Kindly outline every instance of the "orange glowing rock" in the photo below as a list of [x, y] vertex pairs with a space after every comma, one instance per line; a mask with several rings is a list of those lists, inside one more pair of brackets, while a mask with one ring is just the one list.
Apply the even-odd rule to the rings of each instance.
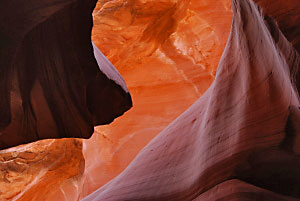
[[24, 201], [57, 200], [55, 201], [64, 200], [73, 201], [77, 199], [80, 193], [78, 190], [81, 186], [81, 176], [84, 171], [84, 160], [82, 152], [82, 143], [80, 140], [72, 139], [67, 139], [63, 140], [45, 140], [0, 151], [0, 200], [3, 201], [15, 200]]
[[84, 177], [84, 186], [82, 194], [84, 196], [98, 188], [120, 173], [146, 144], [204, 93], [214, 79], [217, 66], [229, 34], [232, 17], [231, 4], [230, 0], [207, 1], [203, 0], [162, 0], [150, 1], [134, 0], [128, 1], [122, 0], [120, 1], [99, 1], [94, 12], [94, 27], [92, 37], [93, 41], [118, 69], [124, 78], [132, 96], [134, 107], [123, 116], [108, 126], [96, 127], [96, 131], [91, 139], [83, 142], [84, 148], [83, 152], [86, 162]]
[[263, 14], [257, 5], [251, 0], [233, 0], [233, 10], [234, 14], [229, 39], [220, 62], [215, 80], [206, 92], [188, 109], [168, 126], [140, 152], [124, 171], [108, 183], [82, 200], [85, 201], [186, 201], [243, 200], [263, 201], [267, 200], [290, 201], [300, 201], [299, 185], [300, 181], [300, 142], [299, 138], [300, 134], [300, 107], [299, 89], [295, 84], [300, 81], [297, 76], [300, 65], [300, 56], [281, 32], [274, 21]]
[[[92, 12], [97, 0], [84, 1], [78, 0], [45, 0], [20, 2], [16, 0], [5, 0], [0, 3], [0, 133], [0, 194], [0, 200], [34, 200], [38, 201], [46, 199], [61, 200], [65, 199], [74, 200], [79, 197], [81, 186], [81, 177], [84, 170], [84, 160], [82, 152], [82, 141], [73, 139], [56, 141], [50, 140], [16, 147], [14, 146], [51, 138], [88, 138], [93, 134], [94, 126], [109, 123], [129, 109], [132, 105], [131, 97], [125, 84], [118, 72], [114, 67], [91, 42], [92, 18]], [[7, 150], [2, 149], [13, 147]]]
[[[4, 176], [0, 187], [5, 190], [0, 193], [2, 199], [29, 200], [36, 200], [43, 199], [48, 201], [67, 200], [72, 201], [85, 196], [101, 186], [121, 172], [144, 146], [166, 126], [202, 95], [214, 79], [217, 65], [228, 36], [232, 16], [230, 0], [205, 1], [158, 0], [154, 1], [132, 0], [130, 1], [99, 1], [94, 11], [94, 28], [92, 36], [95, 43], [120, 71], [126, 82], [133, 98], [134, 108], [112, 124], [108, 126], [95, 128], [95, 133], [91, 139], [83, 142], [83, 154], [85, 158], [85, 170], [82, 169], [83, 159], [80, 153], [81, 147], [80, 143], [75, 146], [69, 140], [45, 141], [26, 145], [6, 150], [0, 153], [1, 159], [3, 165], [0, 174], [5, 175], [9, 170], [11, 179], [18, 180], [18, 183], [7, 183]], [[11, 171], [6, 165], [6, 160], [11, 160], [15, 164], [19, 163], [19, 158], [11, 158], [11, 155], [28, 155], [27, 147], [32, 150], [35, 163], [31, 164], [28, 158], [22, 158], [22, 163], [30, 164], [25, 172]], [[56, 158], [58, 166], [51, 166], [47, 160], [51, 161]], [[40, 192], [36, 194], [38, 188]]]
[[[0, 151], [0, 200], [29, 201], [70, 201], [79, 200], [102, 186], [121, 173], [143, 148], [156, 136], [200, 97], [214, 81], [218, 64], [229, 34], [232, 21], [231, 0], [99, 0], [94, 11], [94, 25], [92, 36], [94, 43], [116, 67], [125, 79], [133, 100], [133, 108], [110, 125], [97, 127], [91, 139], [82, 141], [75, 139], [47, 140]], [[200, 187], [196, 185], [192, 188], [186, 188], [186, 184], [200, 177], [194, 176], [190, 181], [186, 173], [193, 168], [198, 169], [192, 172], [205, 177], [204, 167], [211, 167], [205, 160], [206, 153], [213, 154], [216, 149], [223, 151], [221, 154], [228, 156], [229, 150], [249, 149], [242, 144], [238, 146], [221, 146], [201, 152], [203, 158], [197, 158], [199, 150], [193, 146], [188, 149], [183, 145], [189, 143], [200, 143], [192, 138], [184, 139], [197, 129], [192, 125], [194, 120], [181, 117], [175, 125], [187, 124], [186, 129], [182, 129], [182, 133], [186, 132], [182, 138], [177, 138], [170, 148], [159, 147], [163, 152], [150, 150], [152, 145], [157, 145], [157, 139], [141, 153], [143, 160], [138, 159], [119, 177], [87, 199], [96, 197], [117, 196], [122, 200], [124, 196], [121, 191], [115, 192], [122, 185], [124, 191], [134, 190], [127, 196], [148, 198], [154, 195], [159, 197], [167, 192], [163, 182], [167, 181], [172, 192], [178, 192], [177, 189], [188, 189], [181, 196], [189, 195], [199, 201], [208, 201], [226, 197], [230, 200], [249, 200], [249, 196], [265, 196], [274, 200], [297, 200], [245, 183], [243, 179], [255, 183], [260, 174], [273, 170], [273, 166], [268, 164], [287, 164], [292, 167], [292, 174], [298, 171], [299, 162], [294, 163], [295, 156], [285, 155], [280, 152], [262, 152], [256, 163], [250, 160], [252, 166], [266, 165], [267, 169], [261, 168], [256, 174], [243, 165], [244, 158], [235, 159], [229, 157], [232, 162], [221, 176], [202, 181]], [[299, 50], [299, 28], [295, 25], [299, 18], [299, 0], [279, 0], [275, 2], [268, 0], [255, 0], [267, 14], [275, 18], [288, 40]], [[291, 152], [299, 153], [299, 127], [297, 123], [299, 119], [299, 111], [294, 108], [290, 112], [288, 123], [290, 130], [298, 133], [282, 144], [283, 148]], [[135, 185], [143, 174], [150, 182], [145, 184], [150, 188], [158, 180], [150, 178], [161, 170], [162, 176], [157, 188], [149, 192], [144, 188], [137, 190], [126, 183], [131, 180]], [[182, 148], [184, 157], [178, 156], [180, 160], [185, 161], [184, 166], [174, 165], [182, 170], [178, 173], [175, 168], [169, 168], [168, 159], [172, 165], [177, 161], [165, 152]], [[234, 172], [229, 168], [237, 164], [241, 165], [248, 174], [236, 180], [226, 180], [235, 173], [241, 176], [239, 171]], [[223, 140], [222, 136], [209, 141], [210, 136], [199, 138], [208, 146]], [[173, 175], [163, 174], [166, 170], [177, 175], [177, 179], [182, 175], [184, 182], [178, 182], [178, 186], [172, 184]], [[237, 118], [227, 124], [249, 118], [246, 114], [236, 112]], [[278, 144], [284, 135], [280, 134], [266, 142]], [[159, 160], [159, 165], [150, 167], [149, 156]], [[206, 114], [215, 116], [219, 114], [216, 106]], [[142, 170], [131, 168], [137, 163], [141, 164]], [[212, 161], [217, 163], [225, 157], [215, 157]], [[286, 125], [280, 121], [277, 126], [281, 129]], [[166, 131], [171, 139], [175, 132]], [[288, 111], [284, 110], [283, 118], [287, 119]], [[165, 139], [160, 137], [158, 144], [163, 144]], [[285, 161], [276, 161], [277, 156], [282, 157]], [[241, 41], [234, 38], [230, 44]], [[108, 189], [105, 195], [101, 193], [102, 189]], [[223, 86], [223, 82], [219, 80], [217, 86]], [[282, 95], [278, 100], [285, 100], [286, 96]], [[162, 160], [159, 156], [166, 156], [167, 160]], [[91, 89], [91, 94], [99, 95]], [[287, 49], [294, 53], [288, 44]], [[210, 101], [217, 101], [223, 103], [217, 98]], [[192, 114], [198, 119], [201, 115]], [[263, 156], [268, 154], [267, 161]], [[45, 13], [51, 13], [46, 8]], [[207, 100], [209, 96], [201, 98]], [[283, 62], [282, 56], [278, 59]], [[243, 87], [237, 84], [232, 86]], [[261, 73], [262, 78], [266, 75]]]

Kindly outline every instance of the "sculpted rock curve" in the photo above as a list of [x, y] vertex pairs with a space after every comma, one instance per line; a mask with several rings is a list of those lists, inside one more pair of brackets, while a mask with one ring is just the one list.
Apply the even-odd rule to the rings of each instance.
[[107, 1], [99, 1], [94, 11], [94, 25], [92, 37], [93, 41], [117, 68], [124, 78], [134, 101], [134, 107], [123, 116], [109, 125], [95, 127], [95, 133], [92, 138], [83, 142], [83, 152], [86, 162], [86, 167], [84, 175], [84, 187], [81, 194], [85, 196], [94, 191], [122, 172], [141, 150], [145, 146], [169, 124], [196, 101], [207, 89], [215, 78], [215, 73], [229, 34], [232, 17], [231, 0], [217, 0], [213, 1], [201, 0], [156, 0], [152, 1], [136, 0], [109, 0]]
[[[109, 68], [102, 68], [103, 72], [99, 69], [93, 53], [93, 47], [91, 42], [92, 12], [97, 1], [69, 0], [60, 0], [50, 1], [46, 0], [21, 2], [14, 0], [5, 0], [0, 2], [0, 59], [1, 63], [0, 70], [0, 149], [7, 148], [43, 139], [54, 138], [68, 138], [72, 137], [83, 138], [89, 138], [94, 130], [94, 126], [109, 123], [129, 109], [132, 105], [131, 98], [117, 71], [113, 71], [109, 74], [105, 73]], [[111, 63], [97, 62], [101, 64], [112, 67]], [[105, 57], [97, 57], [102, 61]], [[119, 82], [114, 79], [118, 77]]]
[[[299, 97], [297, 86], [297, 73], [300, 63], [299, 55], [293, 47], [280, 31], [275, 22], [263, 14], [252, 0], [233, 0], [233, 22], [229, 39], [218, 68], [216, 79], [204, 95], [185, 112], [166, 128], [149, 144], [144, 148], [127, 168], [121, 174], [101, 188], [85, 198], [84, 201], [110, 201], [139, 200], [143, 201], [164, 200], [206, 200], [200, 196], [219, 184], [232, 179], [237, 179], [255, 186], [254, 191], [256, 195], [268, 195], [279, 200], [299, 200], [300, 162], [298, 151], [292, 147], [299, 147], [298, 132]], [[250, 199], [252, 194], [240, 192], [245, 198]], [[252, 200], [264, 200], [262, 196], [254, 196]], [[253, 188], [248, 186], [247, 191]]]

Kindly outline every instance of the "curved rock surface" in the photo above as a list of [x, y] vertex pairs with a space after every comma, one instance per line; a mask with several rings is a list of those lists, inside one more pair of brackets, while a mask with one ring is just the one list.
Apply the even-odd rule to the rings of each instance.
[[73, 201], [78, 199], [80, 193], [78, 190], [82, 185], [82, 176], [84, 172], [84, 158], [82, 152], [82, 143], [80, 140], [72, 139], [65, 139], [63, 140], [44, 140], [29, 144], [0, 151], [0, 201], [7, 201], [15, 200], [30, 201], [53, 200], [60, 201], [64, 200], [69, 201]]
[[[170, 122], [202, 95], [215, 77], [215, 70], [227, 38], [231, 21], [231, 2], [226, 0], [209, 1], [205, 0], [163, 0], [147, 1], [139, 0], [121, 1], [98, 1], [95, 14], [95, 26], [93, 38], [96, 43], [123, 75], [133, 96], [135, 107], [124, 116], [108, 126], [97, 127], [95, 135], [89, 140], [83, 142], [83, 153], [86, 160], [85, 169], [84, 164], [81, 141], [71, 139], [43, 141], [0, 151], [0, 200], [56, 201], [65, 200], [73, 201], [88, 194], [102, 185], [121, 172], [142, 148]], [[201, 150], [209, 150], [202, 160], [209, 158], [209, 154], [223, 157], [216, 152], [222, 146], [228, 149], [226, 156], [239, 150], [247, 153], [230, 156], [242, 159], [239, 166], [230, 163], [228, 168], [235, 167], [227, 177], [218, 171], [200, 174], [209, 175], [217, 179], [204, 178], [209, 187], [194, 196], [194, 200], [265, 200], [270, 197], [274, 200], [298, 200], [289, 196], [299, 197], [297, 191], [299, 160], [299, 110], [296, 104], [288, 109], [289, 113], [284, 131], [279, 140], [275, 134], [273, 139], [258, 133], [253, 136], [237, 135], [233, 138], [227, 135], [216, 140], [217, 135], [206, 135], [197, 133], [200, 123], [182, 122], [193, 126], [187, 132], [191, 131], [197, 140], [200, 135], [202, 143], [189, 141], [193, 145], [191, 153], [185, 152], [189, 162], [195, 159]], [[10, 61], [17, 45], [27, 37], [37, 24], [41, 24], [56, 13], [68, 11], [69, 5], [81, 4], [72, 8], [84, 10], [85, 1], [60, 1], [56, 0], [35, 2], [34, 9], [29, 3], [3, 0], [0, 5], [3, 15], [0, 22], [0, 53], [1, 61]], [[264, 12], [275, 18], [284, 34], [299, 52], [297, 26], [299, 1], [295, 0], [282, 1], [256, 0]], [[290, 55], [288, 63], [297, 62], [298, 56], [293, 57], [294, 51], [283, 38], [273, 21], [269, 17], [265, 17], [276, 47], [264, 44], [275, 58], [280, 57], [279, 61], [284, 62], [286, 55]], [[177, 170], [171, 171], [166, 181], [153, 181], [154, 186], [149, 182], [152, 172], [147, 170], [143, 164], [142, 169], [146, 174], [139, 176], [131, 175], [133, 184], [137, 184], [137, 180], [146, 181], [144, 185], [158, 189], [159, 183], [169, 182], [170, 186], [180, 185], [177, 189], [184, 189], [190, 181], [199, 177], [184, 179], [182, 183], [171, 180], [171, 174], [182, 175]], [[102, 72], [121, 87], [117, 88], [127, 92], [122, 80], [109, 63], [98, 50], [94, 50], [95, 56]], [[238, 113], [244, 118], [235, 118], [228, 126], [237, 125], [241, 130], [250, 128], [244, 126], [245, 121], [254, 121], [251, 109], [257, 103], [250, 100], [251, 105]], [[269, 145], [258, 144], [254, 155], [250, 143], [263, 142], [253, 138], [258, 137], [267, 139], [266, 144], [281, 140], [280, 148], [261, 150]], [[255, 58], [261, 58], [262, 50], [255, 54], [249, 53], [249, 58], [263, 63], [269, 63]], [[170, 165], [153, 159], [161, 168], [163, 174], [169, 170], [164, 167]], [[173, 147], [186, 142], [185, 136], [174, 140]], [[182, 154], [179, 149], [178, 164], [183, 169], [185, 158], [181, 158]], [[126, 181], [117, 179], [125, 188], [134, 189]], [[219, 184], [210, 185], [221, 177], [218, 173], [227, 178]], [[116, 187], [105, 187], [107, 194], [116, 191]], [[18, 93], [12, 93], [12, 100], [20, 100]], [[26, 12], [22, 13], [16, 9], [17, 5], [23, 7]], [[17, 16], [23, 17], [24, 13], [30, 15], [20, 22]], [[281, 108], [268, 107], [272, 114]], [[76, 15], [76, 19], [82, 18], [90, 19], [90, 16]], [[278, 99], [272, 99], [275, 105], [282, 100], [282, 96]], [[244, 18], [243, 24], [247, 24], [253, 18]], [[252, 82], [239, 82], [230, 80], [234, 83], [241, 83], [247, 86]], [[265, 131], [272, 124], [267, 122], [262, 130]], [[172, 148], [163, 148], [167, 153], [161, 153], [164, 157]], [[101, 197], [104, 193], [100, 191], [92, 195]], [[208, 108], [214, 115], [218, 116], [219, 112]], [[17, 24], [9, 30], [6, 24]], [[144, 196], [146, 189], [139, 195], [135, 192], [134, 196]], [[222, 106], [224, 97], [216, 103]], [[178, 124], [173, 130], [179, 130], [182, 125]], [[40, 13], [33, 12], [37, 8], [42, 8]], [[205, 167], [212, 167], [209, 159]], [[239, 179], [229, 181], [232, 175]], [[232, 37], [231, 43], [240, 42]], [[5, 86], [5, 80], [1, 79], [1, 86]], [[187, 172], [195, 171], [183, 170], [183, 178]], [[233, 141], [240, 143], [232, 148]], [[124, 195], [119, 194], [119, 200], [123, 200]], [[294, 71], [292, 74], [297, 81], [297, 75]], [[89, 40], [89, 55], [92, 47]], [[37, 95], [42, 90], [33, 90]], [[255, 34], [253, 29], [247, 36]], [[276, 93], [278, 86], [271, 90]], [[217, 164], [222, 159], [216, 157]], [[89, 94], [95, 95], [92, 88]], [[249, 136], [251, 142], [245, 143]], [[197, 149], [198, 144], [205, 146]], [[6, 100], [0, 99], [1, 105]], [[142, 159], [149, 163], [150, 159]], [[252, 80], [254, 74], [247, 80]], [[194, 185], [195, 190], [200, 185]], [[233, 131], [238, 130], [233, 126]]]
[[[135, 105], [125, 116], [115, 121], [111, 126], [97, 127], [95, 135], [89, 141], [84, 141], [83, 146], [85, 160], [85, 169], [83, 175], [81, 167], [73, 163], [84, 163], [84, 158], [80, 155], [74, 154], [80, 152], [82, 146], [70, 146], [68, 140], [50, 141], [44, 141], [45, 145], [41, 145], [40, 142], [26, 145], [26, 149], [21, 146], [6, 150], [0, 153], [3, 157], [1, 162], [5, 168], [1, 168], [1, 174], [5, 175], [12, 171], [4, 164], [9, 163], [14, 165], [27, 166], [30, 170], [25, 171], [21, 168], [16, 168], [9, 176], [11, 181], [15, 180], [19, 181], [14, 185], [1, 176], [1, 189], [7, 189], [0, 193], [3, 199], [39, 201], [43, 199], [49, 201], [68, 200], [72, 201], [84, 196], [100, 187], [123, 170], [142, 148], [157, 134], [204, 93], [214, 78], [215, 70], [228, 36], [232, 15], [229, 1], [198, 1], [189, 2], [157, 0], [151, 3], [142, 1], [131, 1], [127, 4], [122, 4], [128, 9], [120, 8], [119, 13], [111, 12], [108, 6], [118, 1], [99, 1], [96, 10], [100, 9], [105, 5], [106, 9], [104, 22], [109, 22], [117, 16], [131, 9], [134, 20], [132, 24], [126, 24], [123, 31], [125, 35], [130, 33], [130, 39], [125, 41], [123, 37], [119, 37], [119, 24], [111, 23], [104, 27], [101, 12], [96, 13], [93, 37], [95, 42], [116, 65], [124, 77], [132, 93]], [[152, 49], [155, 54], [128, 54], [120, 60], [118, 52], [133, 51], [140, 43], [141, 35], [148, 26], [154, 27], [158, 26], [160, 31], [158, 35], [153, 34], [150, 39], [143, 43], [143, 49]], [[122, 86], [123, 90], [127, 91], [118, 75], [110, 77], [114, 72], [107, 60], [103, 58], [100, 52], [94, 50], [95, 56], [103, 73]], [[173, 8], [174, 11], [182, 13], [181, 16], [165, 15], [163, 23], [159, 23], [157, 15]], [[78, 173], [76, 180], [65, 171], [72, 167], [62, 163], [74, 160], [77, 162], [71, 163]], [[162, 40], [156, 41], [156, 36], [164, 35], [164, 31], [171, 34], [166, 40], [172, 44], [172, 48]], [[48, 161], [54, 161], [58, 158], [59, 152], [63, 157], [58, 160], [63, 168], [50, 167]], [[22, 164], [18, 157], [11, 157], [17, 155], [28, 155], [28, 152], [35, 155], [34, 166], [31, 162], [31, 159], [22, 157]], [[44, 177], [40, 176], [33, 179], [40, 172], [49, 172], [54, 176]], [[44, 189], [40, 194], [33, 193], [32, 189]], [[174, 22], [176, 26], [164, 26], [165, 22]], [[116, 22], [122, 23], [127, 18], [119, 18]], [[136, 9], [142, 9], [139, 14], [135, 14]], [[49, 4], [57, 2], [52, 0]], [[101, 16], [100, 21], [96, 16]], [[68, 154], [73, 152], [74, 156]], [[67, 149], [63, 144], [68, 145]], [[193, 46], [194, 42], [198, 46]], [[98, 37], [102, 35], [106, 37]]]
[[[281, 33], [276, 24], [272, 19], [262, 14], [252, 0], [233, 0], [233, 6], [234, 18], [229, 39], [218, 68], [216, 79], [204, 95], [185, 112], [172, 123], [144, 148], [127, 168], [118, 176], [107, 184], [84, 199], [84, 201], [114, 201], [135, 200], [148, 201], [159, 200], [207, 200], [205, 196], [213, 196], [212, 200], [218, 199], [219, 194], [209, 194], [228, 180], [237, 179], [253, 185], [243, 184], [233, 184], [239, 188], [230, 192], [231, 199], [226, 198], [222, 200], [264, 200], [265, 196], [279, 200], [300, 200], [299, 185], [300, 181], [299, 132], [299, 99], [297, 85], [297, 73], [300, 63], [299, 55]], [[232, 183], [226, 183], [223, 188], [229, 188]], [[242, 190], [239, 186], [247, 186], [247, 190]], [[240, 191], [237, 198], [235, 191]]]
[[158, 0], [152, 1], [130, 0], [132, 1], [123, 0], [119, 1], [98, 1], [94, 14], [93, 41], [118, 69], [126, 81], [128, 87], [133, 99], [134, 107], [123, 116], [109, 125], [96, 127], [95, 132], [91, 139], [83, 142], [86, 165], [84, 180], [83, 196], [87, 195], [106, 183], [124, 170], [141, 149], [170, 123], [198, 99], [207, 89], [214, 79], [217, 66], [228, 38], [232, 17], [231, 2], [227, 0], [208, 1], [204, 0]]
[[114, 67], [109, 63], [101, 63], [104, 57], [99, 57], [102, 72], [100, 71], [93, 53], [93, 47], [91, 43], [92, 13], [97, 1], [71, 0], [58, 0], [50, 1], [46, 0], [21, 2], [14, 0], [3, 0], [0, 4], [0, 59], [1, 63], [0, 70], [0, 149], [7, 148], [47, 138], [68, 138], [72, 137], [83, 138], [89, 138], [94, 130], [94, 126], [109, 123], [129, 109], [132, 105], [130, 96], [121, 78], [117, 71], [110, 71]]
[[273, 1], [267, 0], [254, 0], [262, 9], [264, 13], [274, 18], [277, 22], [279, 26], [279, 27], [285, 36], [291, 43], [300, 54], [300, 23], [299, 25], [300, 17], [300, 2], [297, 0], [286, 0], [288, 1], [282, 0]]

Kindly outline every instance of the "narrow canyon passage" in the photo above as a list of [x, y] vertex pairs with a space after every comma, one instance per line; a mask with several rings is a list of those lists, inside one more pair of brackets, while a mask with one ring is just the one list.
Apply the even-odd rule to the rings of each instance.
[[[116, 118], [110, 125], [96, 126], [91, 138], [84, 140], [78, 138], [42, 140], [0, 151], [0, 201], [31, 201], [123, 201], [127, 200], [154, 201], [176, 200], [181, 201], [248, 200], [299, 201], [300, 166], [299, 155], [299, 103], [300, 75], [299, 71], [300, 33], [300, 0], [99, 0], [96, 4], [96, 0], [40, 0], [40, 5], [34, 0], [18, 5], [17, 0], [3, 0], [0, 5], [0, 61], [8, 61], [12, 58], [13, 47], [21, 44], [15, 64], [20, 69], [21, 81], [26, 82], [27, 71], [21, 67], [24, 61], [28, 69], [39, 69], [36, 77], [50, 73], [51, 93], [45, 98], [41, 93], [43, 83], [32, 83], [32, 92], [29, 97], [25, 92], [25, 100], [34, 103], [32, 109], [37, 116], [28, 118], [30, 126], [21, 132], [31, 134], [17, 141], [0, 133], [5, 141], [2, 145], [7, 147], [46, 138], [75, 137], [88, 138], [94, 125], [105, 124]], [[14, 79], [11, 97], [13, 120], [6, 133], [17, 133], [22, 107], [28, 105], [20, 96]], [[51, 109], [59, 112], [72, 108], [70, 113], [65, 112], [61, 122], [58, 117], [54, 123], [49, 112], [38, 108], [47, 108], [48, 98], [59, 104]], [[52, 127], [62, 128], [62, 124], [67, 124], [66, 130], [75, 132], [70, 136], [60, 136], [61, 132], [53, 132]], [[83, 68], [87, 77], [77, 74], [85, 64], [93, 69]], [[91, 83], [86, 92], [81, 81]], [[102, 73], [99, 80], [93, 78], [99, 69]], [[63, 105], [59, 98], [65, 95], [67, 100]], [[83, 96], [85, 92], [89, 98], [86, 106]], [[98, 100], [106, 106], [98, 108]], [[0, 105], [9, 101], [1, 98]], [[134, 106], [129, 110], [131, 103], [129, 92]], [[69, 95], [75, 91], [76, 99]], [[0, 117], [6, 115], [5, 111], [1, 111]], [[104, 84], [104, 90], [96, 87]], [[5, 92], [6, 88], [1, 88], [0, 93]], [[8, 124], [1, 122], [0, 128]], [[92, 14], [92, 5], [96, 5]], [[95, 60], [91, 51], [95, 51]], [[2, 67], [9, 64], [2, 62]]]

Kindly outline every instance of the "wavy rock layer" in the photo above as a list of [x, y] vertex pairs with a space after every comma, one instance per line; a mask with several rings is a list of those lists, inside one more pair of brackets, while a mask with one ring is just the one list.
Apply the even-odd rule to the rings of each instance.
[[[109, 123], [129, 109], [131, 105], [131, 99], [128, 91], [124, 89], [124, 83], [114, 81], [116, 77], [120, 77], [116, 71], [112, 74], [106, 75], [107, 73], [100, 71], [93, 53], [93, 47], [91, 43], [92, 15], [91, 15], [97, 0], [88, 1], [78, 0], [58, 0], [50, 1], [46, 0], [27, 2], [21, 2], [14, 0], [5, 0], [0, 2], [0, 59], [1, 63], [0, 70], [0, 149], [8, 148], [22, 144], [36, 141], [41, 139], [74, 137], [81, 138], [89, 138], [94, 130], [94, 126]], [[101, 69], [105, 71], [111, 69], [107, 65]]]
[[80, 140], [72, 139], [67, 139], [65, 140], [45, 140], [18, 147], [0, 151], [0, 200], [3, 201], [16, 200], [29, 201], [54, 200], [58, 201], [62, 200], [71, 201], [77, 200], [79, 194], [78, 190], [82, 185], [82, 175], [84, 172], [84, 160], [82, 152], [82, 143]]
[[[223, 188], [228, 188], [232, 185], [225, 200], [265, 200], [266, 196], [279, 200], [300, 200], [299, 185], [300, 181], [299, 132], [299, 99], [295, 76], [300, 65], [299, 55], [285, 38], [272, 20], [262, 14], [252, 0], [232, 0], [234, 16], [230, 36], [219, 66], [216, 79], [206, 93], [193, 105], [165, 129], [149, 144], [144, 148], [127, 168], [116, 178], [83, 200], [91, 201], [158, 200], [207, 200], [205, 196], [213, 196], [210, 200], [215, 200], [221, 195], [209, 193], [224, 184]], [[234, 178], [250, 184], [238, 183], [234, 184], [225, 182]], [[243, 186], [247, 186], [245, 191]]]
[[276, 20], [281, 30], [286, 37], [291, 43], [300, 54], [300, 23], [299, 25], [300, 17], [300, 2], [297, 0], [286, 0], [288, 1], [282, 0], [275, 1], [265, 0], [254, 0], [257, 4], [261, 6], [263, 12], [272, 17]]
[[[144, 146], [168, 124], [195, 101], [208, 87], [214, 78], [215, 70], [225, 44], [229, 31], [232, 14], [229, 1], [217, 1], [213, 2], [199, 1], [167, 1], [157, 0], [150, 3], [142, 1], [122, 1], [99, 1], [96, 10], [102, 9], [106, 13], [100, 12], [95, 15], [95, 27], [93, 37], [96, 43], [113, 62], [125, 77], [133, 94], [135, 105], [135, 110], [127, 115], [128, 119], [118, 120], [110, 126], [95, 129], [97, 133], [91, 140], [84, 142], [83, 147], [86, 163], [85, 171], [82, 178], [81, 169], [77, 169], [78, 176], [76, 180], [71, 177], [50, 177], [52, 185], [48, 185], [47, 177], [37, 177], [35, 181], [27, 178], [32, 178], [40, 171], [45, 172], [49, 171], [48, 165], [42, 157], [38, 157], [38, 153], [42, 156], [47, 156], [48, 160], [55, 160], [58, 152], [65, 157], [65, 161], [72, 160], [72, 155], [64, 152], [70, 152], [78, 153], [82, 146], [71, 146], [67, 149], [63, 146], [51, 146], [55, 151], [38, 143], [29, 145], [33, 150], [28, 151], [36, 154], [36, 163], [39, 167], [26, 174], [21, 167], [10, 175], [10, 180], [16, 178], [19, 182], [17, 187], [3, 179], [0, 189], [6, 189], [0, 196], [18, 200], [75, 200], [75, 197], [83, 196], [95, 190], [122, 171]], [[14, 39], [18, 38], [14, 34], [20, 33], [20, 40], [10, 40], [20, 42], [24, 35], [29, 35], [29, 30], [34, 29], [27, 24], [33, 23], [40, 24], [57, 11], [67, 12], [72, 4], [74, 9], [85, 9], [85, 1], [52, 1], [43, 6], [44, 0], [34, 8], [33, 9], [28, 1], [26, 5], [18, 4], [29, 15], [31, 9], [40, 12], [31, 14], [36, 15], [41, 13], [46, 16], [39, 21], [34, 21], [35, 17], [28, 16], [29, 20], [25, 24], [20, 22], [9, 34]], [[126, 87], [102, 54], [95, 49], [95, 56], [102, 72], [126, 91]], [[3, 1], [0, 5], [7, 17], [2, 19], [13, 20], [8, 23], [16, 24], [18, 11], [14, 1]], [[77, 14], [73, 16], [77, 24], [83, 20], [86, 26], [90, 26], [90, 15]], [[5, 150], [5, 154], [27, 155], [27, 149], [21, 147]], [[69, 175], [65, 171], [70, 167], [50, 169], [53, 175]], [[132, 23], [119, 26], [129, 18], [121, 17], [114, 21], [115, 17], [128, 15], [128, 9], [133, 17]], [[29, 191], [34, 184], [44, 189], [40, 197], [36, 194]], [[4, 157], [1, 163], [5, 164], [9, 161], [13, 164], [19, 164], [19, 158]], [[56, 15], [61, 21], [54, 30], [48, 30], [52, 33], [60, 30], [59, 26], [65, 22], [63, 16]], [[60, 42], [60, 47], [67, 44], [77, 32], [74, 30], [67, 36], [71, 39]], [[59, 50], [57, 55], [69, 56], [66, 51]], [[163, 22], [158, 16], [169, 10], [173, 11], [163, 16]], [[13, 19], [9, 10], [13, 7], [16, 11]], [[24, 27], [29, 29], [23, 33], [15, 31]], [[83, 163], [83, 158], [75, 156], [77, 163]], [[97, 96], [94, 90], [100, 94], [98, 89], [91, 88], [91, 94]], [[47, 42], [50, 48], [58, 42], [48, 39], [54, 43]], [[25, 158], [22, 163], [30, 163], [30, 160]], [[71, 52], [76, 51], [76, 47], [67, 50]], [[77, 58], [73, 54], [69, 61]], [[51, 38], [52, 34], [42, 33]], [[35, 105], [43, 104], [44, 99]], [[3, 176], [7, 170], [2, 168]], [[147, 39], [143, 39], [142, 35], [147, 35]], [[59, 143], [68, 143], [61, 139]], [[126, 56], [119, 57], [120, 52]], [[151, 33], [147, 34], [151, 29], [155, 29]], [[143, 50], [135, 50], [137, 46]], [[40, 89], [33, 91], [38, 94]], [[84, 56], [83, 50], [79, 55]], [[33, 47], [28, 44], [27, 49]], [[120, 38], [119, 33], [125, 36]], [[148, 48], [151, 53], [145, 52]], [[118, 27], [123, 27], [122, 32]], [[130, 37], [126, 38], [126, 32]], [[135, 54], [129, 54], [131, 50]], [[110, 6], [115, 8], [109, 10]], [[2, 6], [4, 2], [7, 6]], [[92, 47], [88, 47], [89, 52]]]
[[192, 104], [205, 92], [214, 79], [217, 66], [229, 34], [232, 17], [231, 4], [229, 0], [208, 1], [204, 0], [163, 0], [147, 1], [135, 0], [127, 1], [98, 1], [94, 14], [93, 41], [118, 69], [126, 81], [134, 102], [134, 107], [122, 117], [118, 119], [110, 125], [96, 128], [96, 132], [90, 140], [84, 142], [84, 154], [86, 161], [85, 178], [83, 195], [87, 195], [107, 182], [124, 170], [140, 150], [155, 136]]

